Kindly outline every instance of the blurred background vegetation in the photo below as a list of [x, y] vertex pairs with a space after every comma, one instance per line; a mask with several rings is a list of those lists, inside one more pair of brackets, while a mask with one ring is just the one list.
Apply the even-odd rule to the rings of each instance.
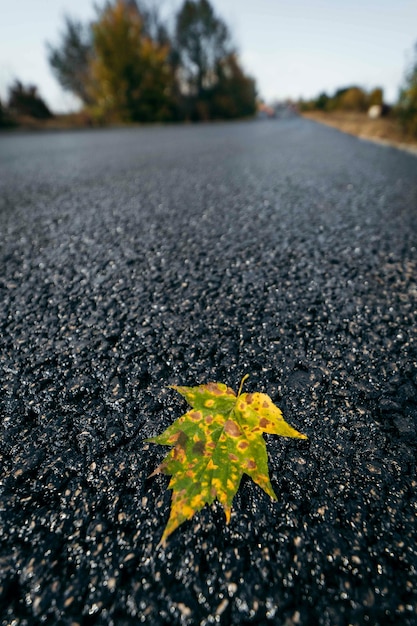
[[[93, 126], [97, 125], [183, 121], [202, 121], [251, 117], [257, 113], [269, 116], [279, 109], [263, 105], [257, 98], [255, 80], [246, 74], [240, 62], [230, 29], [207, 0], [185, 0], [169, 23], [162, 18], [153, 0], [108, 0], [97, 8], [94, 20], [88, 24], [67, 16], [56, 42], [48, 44], [46, 52], [51, 70], [63, 89], [77, 97], [81, 107], [80, 113], [66, 116], [69, 125]], [[382, 89], [377, 87], [368, 91], [357, 85], [351, 85], [338, 89], [332, 94], [322, 93], [312, 100], [301, 100], [296, 104], [299, 111], [308, 115], [360, 114], [377, 118], [385, 117], [403, 133], [404, 137], [417, 138], [417, 45], [414, 58], [405, 73], [403, 85], [395, 105], [386, 106]], [[17, 79], [9, 88], [4, 102], [0, 102], [0, 127], [10, 127], [31, 121], [41, 125], [54, 117], [34, 85], [24, 85]]]
[[300, 109], [303, 111], [310, 111], [317, 110], [330, 112], [339, 110], [348, 111], [367, 112], [371, 106], [384, 106], [383, 97], [383, 90], [377, 87], [368, 93], [358, 86], [350, 86], [336, 90], [335, 94], [330, 96], [323, 92], [315, 99], [308, 101], [300, 100]]
[[403, 129], [412, 136], [417, 137], [417, 45], [416, 43], [414, 58], [413, 62], [407, 72], [403, 87], [400, 92], [399, 100], [396, 109], [397, 116]]
[[[256, 111], [256, 88], [254, 79], [247, 75], [241, 65], [228, 27], [216, 13], [208, 0], [185, 0], [174, 19], [174, 26], [170, 28], [163, 22], [155, 5], [151, 8], [138, 0], [114, 0], [96, 8], [96, 19], [88, 25], [66, 16], [58, 44], [47, 44], [48, 61], [55, 77], [63, 88], [77, 97], [82, 105], [82, 121], [86, 125], [229, 119], [253, 116]], [[53, 116], [33, 85], [24, 86], [18, 81], [10, 88], [8, 100], [0, 105], [0, 125], [10, 126], [30, 117], [38, 120]]]
[[254, 115], [256, 109], [256, 91], [254, 79], [246, 75], [240, 64], [228, 27], [215, 12], [208, 0], [186, 0], [175, 17], [171, 31], [161, 18], [156, 7], [143, 4], [137, 1], [116, 0], [98, 8], [96, 20], [90, 24], [84, 24], [67, 16], [59, 45], [48, 45], [48, 57], [51, 68], [62, 87], [79, 98], [92, 123], [109, 123], [154, 122], [235, 118]]
[[[417, 44], [415, 45], [414, 58], [406, 72], [403, 84], [397, 102], [392, 106], [388, 106], [384, 101], [383, 89], [376, 87], [368, 92], [359, 86], [353, 85], [338, 89], [334, 94], [321, 93], [313, 100], [300, 100], [298, 104], [300, 111], [304, 113], [318, 113], [341, 114], [365, 113], [372, 119], [385, 117], [396, 124], [404, 138], [417, 138]], [[323, 114], [316, 119], [324, 120]]]

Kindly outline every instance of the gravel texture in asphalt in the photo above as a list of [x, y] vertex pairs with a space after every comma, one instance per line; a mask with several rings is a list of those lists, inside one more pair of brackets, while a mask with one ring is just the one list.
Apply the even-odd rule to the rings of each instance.
[[[3, 625], [29, 626], [33, 624], [126, 625], [276, 624], [280, 626], [415, 625], [417, 621], [416, 470], [417, 422], [417, 158], [392, 149], [375, 146], [303, 119], [281, 121], [41, 134], [12, 134], [0, 136], [0, 384], [1, 436], [0, 614]], [[169, 513], [168, 477], [150, 476], [168, 450], [143, 440], [159, 433], [184, 412], [186, 404], [169, 386], [221, 381], [237, 390], [242, 375], [250, 373], [245, 390], [266, 392], [282, 410], [287, 422], [310, 437], [305, 441], [266, 436], [271, 481], [279, 500], [275, 503], [248, 479], [243, 479], [228, 526], [220, 506], [207, 507], [173, 533], [165, 549], [157, 547]]]

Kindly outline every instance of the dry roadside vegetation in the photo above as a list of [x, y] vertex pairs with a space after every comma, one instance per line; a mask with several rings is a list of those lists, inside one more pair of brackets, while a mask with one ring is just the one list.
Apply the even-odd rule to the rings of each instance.
[[389, 117], [381, 117], [377, 119], [371, 119], [365, 112], [347, 111], [307, 111], [302, 113], [303, 117], [317, 122], [326, 124], [344, 132], [367, 139], [370, 139], [402, 146], [417, 150], [417, 139], [406, 135], [399, 125], [397, 120]]

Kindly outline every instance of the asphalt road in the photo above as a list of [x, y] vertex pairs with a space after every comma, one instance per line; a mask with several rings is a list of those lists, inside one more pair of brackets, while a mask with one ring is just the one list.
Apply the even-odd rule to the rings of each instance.
[[[303, 119], [281, 121], [40, 134], [4, 134], [0, 136], [0, 377], [1, 439], [0, 612], [2, 625], [154, 625], [265, 624], [313, 626], [412, 625], [417, 624], [417, 499], [416, 495], [417, 397], [417, 158], [396, 150], [373, 145]], [[220, 506], [208, 507], [174, 532], [165, 548], [157, 547], [169, 513], [168, 477], [150, 475], [168, 450], [143, 441], [159, 433], [183, 413], [187, 405], [168, 385], [221, 381], [236, 389], [243, 374], [250, 373], [245, 390], [266, 392], [280, 406], [288, 423], [309, 436], [307, 442], [266, 435], [271, 481], [279, 500], [275, 503], [248, 479], [242, 481], [228, 526]]]

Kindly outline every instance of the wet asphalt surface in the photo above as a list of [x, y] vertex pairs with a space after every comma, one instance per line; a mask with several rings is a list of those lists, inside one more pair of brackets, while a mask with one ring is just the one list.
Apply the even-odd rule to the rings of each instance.
[[[0, 377], [1, 443], [0, 612], [2, 625], [256, 624], [299, 625], [413, 625], [417, 623], [417, 499], [416, 495], [417, 397], [417, 159], [407, 154], [367, 143], [303, 119], [264, 122], [0, 136]], [[172, 534], [165, 549], [157, 546], [169, 514], [168, 477], [160, 475], [148, 478], [168, 450], [142, 441], [161, 432], [185, 411], [186, 404], [169, 386], [221, 381], [236, 389], [242, 376], [250, 373], [245, 390], [269, 393], [291, 425], [310, 437], [306, 442], [266, 435], [271, 481], [279, 502], [273, 502], [255, 485], [245, 478], [235, 499], [230, 525], [226, 525], [221, 507], [206, 508]]]

